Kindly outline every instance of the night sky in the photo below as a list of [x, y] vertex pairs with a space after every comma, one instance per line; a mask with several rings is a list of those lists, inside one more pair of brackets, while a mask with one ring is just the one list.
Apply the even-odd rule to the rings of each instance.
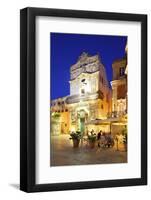
[[125, 48], [127, 37], [125, 36], [112, 36], [98, 35], [76, 34], [54, 33], [50, 33], [51, 47], [50, 45], [51, 51], [51, 64], [50, 62], [51, 68], [51, 89], [50, 87], [51, 93], [51, 100], [61, 97], [69, 95], [70, 91], [69, 89], [70, 71], [70, 66], [76, 63], [78, 58], [83, 51], [91, 55], [95, 55], [99, 53], [102, 62], [106, 69], [107, 77], [110, 83], [112, 79], [112, 64], [115, 59], [122, 58], [125, 54]]

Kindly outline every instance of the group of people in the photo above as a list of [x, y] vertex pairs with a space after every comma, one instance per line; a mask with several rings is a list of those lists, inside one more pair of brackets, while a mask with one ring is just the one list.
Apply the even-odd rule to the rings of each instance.
[[112, 147], [114, 146], [114, 139], [111, 133], [110, 132], [108, 133], [101, 132], [103, 131], [101, 130], [96, 134], [93, 129], [87, 134], [96, 135], [98, 144], [98, 147], [109, 147], [107, 148]]

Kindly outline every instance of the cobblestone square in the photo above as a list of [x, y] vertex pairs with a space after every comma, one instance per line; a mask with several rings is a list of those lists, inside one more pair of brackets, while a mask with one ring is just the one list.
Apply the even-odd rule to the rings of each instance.
[[96, 141], [96, 145], [95, 148], [91, 149], [90, 148], [85, 142], [81, 143], [80, 144], [78, 148], [73, 148], [72, 142], [73, 141], [69, 139], [71, 135], [61, 135], [57, 136], [51, 136], [51, 145], [50, 166], [60, 166], [75, 165], [79, 165], [98, 164], [103, 164], [122, 163], [126, 163], [127, 161], [127, 152], [123, 151], [121, 146], [117, 152], [116, 145], [112, 148], [98, 148], [97, 143]]

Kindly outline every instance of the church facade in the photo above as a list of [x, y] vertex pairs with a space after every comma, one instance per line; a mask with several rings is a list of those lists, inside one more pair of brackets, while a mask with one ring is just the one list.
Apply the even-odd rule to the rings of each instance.
[[[118, 122], [119, 117], [125, 116], [127, 111], [127, 85], [126, 81], [125, 70], [127, 62], [126, 58], [114, 62], [112, 66], [113, 70], [113, 79], [111, 82], [111, 87], [108, 81], [105, 68], [101, 61], [100, 55], [94, 55], [92, 56], [84, 52], [80, 56], [75, 64], [70, 67], [70, 78], [69, 82], [70, 86], [70, 94], [62, 98], [59, 98], [51, 101], [51, 107], [50, 111], [51, 121], [50, 126], [52, 135], [67, 134], [72, 131], [81, 131], [84, 135], [93, 129], [96, 133], [101, 130], [105, 132], [111, 132], [111, 124]], [[112, 129], [116, 132], [115, 127]]]
[[[90, 123], [92, 120], [99, 119], [106, 119], [107, 113], [111, 112], [111, 90], [109, 86], [109, 83], [107, 79], [105, 68], [101, 62], [99, 55], [91, 56], [84, 52], [78, 59], [76, 63], [70, 67], [70, 82], [69, 80], [70, 88], [70, 92], [69, 96], [68, 96], [51, 101], [51, 120], [52, 124], [51, 130], [52, 134], [67, 133], [70, 131], [74, 131], [79, 130], [85, 134], [89, 129], [93, 129], [97, 131], [95, 126]], [[57, 117], [56, 115], [57, 112]]]

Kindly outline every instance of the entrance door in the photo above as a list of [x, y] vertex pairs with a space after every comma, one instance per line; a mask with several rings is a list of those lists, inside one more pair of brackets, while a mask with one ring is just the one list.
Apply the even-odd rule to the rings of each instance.
[[82, 134], [84, 134], [85, 128], [85, 118], [80, 118], [80, 130]]

